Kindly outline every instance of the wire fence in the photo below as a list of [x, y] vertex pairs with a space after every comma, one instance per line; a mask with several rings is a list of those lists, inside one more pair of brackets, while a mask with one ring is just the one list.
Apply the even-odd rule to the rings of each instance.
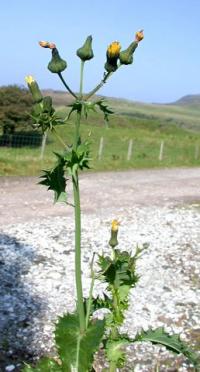
[[[168, 140], [170, 141], [157, 139], [148, 139], [120, 138], [111, 139], [104, 136], [100, 136], [97, 138], [93, 139], [91, 144], [92, 148], [92, 156], [97, 162], [106, 160], [109, 162], [114, 162], [121, 161], [133, 164], [137, 162], [141, 164], [145, 162], [154, 165], [163, 163], [167, 160], [169, 162], [175, 162], [178, 160], [189, 165], [194, 162], [198, 163], [200, 160], [200, 143], [198, 141], [186, 141], [184, 142], [177, 138]], [[58, 151], [60, 147], [58, 143], [52, 139], [52, 137], [45, 134], [34, 133], [34, 135], [26, 134], [8, 134], [0, 136], [0, 159], [3, 157], [9, 159], [17, 159], [21, 161], [33, 159], [38, 160], [36, 159], [44, 160], [48, 158], [53, 158], [52, 151]]]

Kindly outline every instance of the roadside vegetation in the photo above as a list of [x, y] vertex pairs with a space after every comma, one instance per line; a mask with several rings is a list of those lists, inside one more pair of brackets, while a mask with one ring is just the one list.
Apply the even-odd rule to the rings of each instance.
[[[88, 121], [84, 120], [81, 129], [83, 138], [88, 139], [91, 144], [92, 171], [117, 170], [163, 167], [194, 166], [199, 166], [200, 162], [200, 119], [197, 114], [198, 110], [197, 105], [185, 104], [177, 106], [175, 105], [146, 105], [133, 103], [124, 100], [108, 99], [109, 105], [113, 110], [114, 114], [110, 116], [109, 127], [105, 125], [103, 117], [99, 112], [96, 116], [92, 111], [89, 115]], [[15, 133], [23, 133], [30, 134], [30, 141], [21, 146], [17, 142], [13, 147], [8, 145], [0, 147], [0, 175], [9, 175], [36, 176], [40, 175], [42, 169], [52, 167], [56, 158], [52, 153], [53, 149], [59, 148], [59, 140], [50, 133], [48, 136], [43, 158], [41, 160], [41, 142], [37, 140], [35, 146], [35, 136], [39, 134], [36, 130], [34, 133], [29, 121], [25, 126], [23, 119], [15, 130]], [[68, 104], [70, 103], [68, 95], [58, 92], [48, 91], [52, 96], [56, 103], [57, 110], [60, 116], [64, 117], [68, 115], [69, 109], [64, 106], [65, 99]], [[72, 143], [73, 133], [73, 120], [70, 118], [66, 125], [58, 127], [57, 132], [66, 144]], [[130, 140], [132, 140], [132, 146], [130, 160], [127, 159]], [[163, 149], [162, 160], [159, 160], [160, 148], [163, 141]], [[102, 153], [99, 155], [101, 137], [103, 140], [103, 144]], [[191, 130], [191, 123], [194, 123], [196, 130]], [[3, 126], [1, 120], [1, 130], [0, 137], [3, 133]], [[25, 94], [23, 88], [21, 93]], [[29, 101], [31, 105], [30, 96]]]

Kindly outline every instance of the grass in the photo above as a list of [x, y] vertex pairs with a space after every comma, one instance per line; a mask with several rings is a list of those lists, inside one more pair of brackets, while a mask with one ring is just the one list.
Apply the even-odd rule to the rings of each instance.
[[[160, 167], [197, 166], [200, 164], [200, 154], [199, 159], [195, 159], [195, 147], [200, 144], [200, 133], [194, 133], [177, 126], [175, 122], [169, 123], [167, 125], [160, 120], [154, 119], [139, 119], [132, 116], [119, 115], [111, 117], [109, 128], [106, 128], [101, 114], [91, 114], [87, 122], [83, 119], [82, 128], [82, 139], [88, 139], [91, 143], [91, 164], [92, 170], [117, 170]], [[54, 166], [55, 157], [52, 151], [61, 151], [62, 146], [57, 139], [50, 134], [48, 138], [48, 142], [45, 151], [44, 159], [40, 161], [40, 148], [33, 148], [29, 147], [19, 148], [11, 148], [1, 147], [0, 152], [0, 175], [32, 175], [37, 176], [41, 173], [41, 169], [49, 169]], [[66, 125], [58, 127], [58, 132], [62, 139], [68, 144], [72, 142], [74, 127], [73, 118]], [[98, 150], [101, 137], [104, 137], [104, 148], [101, 161], [98, 158]], [[128, 143], [131, 138], [133, 141], [133, 152], [130, 161], [127, 160]], [[164, 141], [164, 154], [162, 162], [158, 160], [161, 141]], [[66, 115], [66, 109], [59, 109], [60, 115]]]

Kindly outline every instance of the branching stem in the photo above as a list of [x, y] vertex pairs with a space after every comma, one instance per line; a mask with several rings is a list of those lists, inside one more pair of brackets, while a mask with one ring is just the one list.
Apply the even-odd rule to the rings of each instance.
[[76, 99], [78, 98], [74, 92], [73, 92], [65, 81], [60, 71], [58, 74], [58, 75], [62, 82], [65, 87], [72, 96]]
[[108, 79], [112, 74], [112, 72], [107, 72], [109, 73], [106, 73], [104, 77], [98, 85], [90, 92], [84, 97], [85, 102], [86, 101], [90, 98], [105, 84]]

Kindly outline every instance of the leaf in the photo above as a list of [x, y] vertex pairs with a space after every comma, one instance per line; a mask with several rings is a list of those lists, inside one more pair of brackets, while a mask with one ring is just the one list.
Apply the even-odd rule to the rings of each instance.
[[114, 113], [114, 111], [110, 109], [106, 103], [105, 104], [105, 100], [102, 99], [96, 102], [95, 103], [103, 113], [104, 115], [104, 119], [107, 123], [108, 121], [108, 116]]
[[43, 173], [45, 174], [39, 177], [43, 179], [38, 183], [48, 187], [48, 190], [53, 190], [54, 192], [54, 202], [66, 202], [67, 196], [65, 189], [66, 189], [66, 179], [64, 176], [64, 170], [65, 162], [61, 155], [55, 153], [55, 154], [58, 158], [58, 163], [55, 168], [49, 171], [44, 169]]
[[56, 325], [55, 336], [56, 343], [59, 355], [62, 361], [64, 370], [66, 372], [71, 372], [74, 367], [74, 371], [79, 372], [87, 372], [91, 366], [93, 361], [94, 354], [97, 350], [104, 334], [105, 323], [104, 320], [98, 320], [94, 322], [90, 323], [87, 329], [84, 334], [80, 334], [78, 314], [68, 314], [60, 318], [58, 324]]
[[81, 113], [83, 105], [83, 103], [79, 101], [75, 101], [75, 102], [67, 106], [71, 107], [71, 109], [68, 115], [68, 118], [66, 119], [69, 119], [72, 113], [75, 111], [78, 113]]
[[59, 372], [64, 372], [63, 368], [54, 360], [48, 358], [44, 358], [40, 360], [36, 366], [37, 367], [32, 367], [28, 365], [21, 371], [23, 372]]
[[127, 340], [122, 338], [123, 339], [118, 340], [114, 340], [107, 342], [106, 347], [106, 351], [107, 357], [110, 362], [112, 362], [116, 363], [116, 367], [123, 367], [126, 357], [124, 349], [125, 346], [129, 344], [129, 340], [128, 342]]
[[164, 331], [163, 327], [161, 327], [154, 330], [151, 329], [145, 332], [145, 331], [137, 335], [133, 342], [140, 341], [148, 341], [154, 344], [159, 344], [165, 346], [168, 350], [172, 351], [177, 354], [182, 354], [189, 359], [191, 363], [192, 363], [196, 366], [199, 365], [200, 360], [198, 355], [192, 351], [190, 349], [187, 345], [187, 344], [182, 341], [181, 342], [180, 335], [174, 334], [175, 335], [170, 335], [166, 332]]

